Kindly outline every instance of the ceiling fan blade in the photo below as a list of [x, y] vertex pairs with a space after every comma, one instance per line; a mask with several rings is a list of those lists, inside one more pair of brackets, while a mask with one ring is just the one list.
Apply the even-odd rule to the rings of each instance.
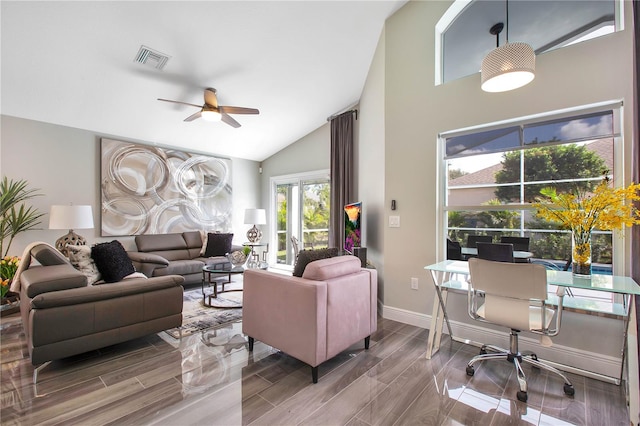
[[212, 106], [216, 108], [218, 107], [218, 103], [217, 99], [216, 90], [212, 88], [206, 88], [204, 92], [204, 97], [205, 103]]
[[189, 122], [201, 117], [202, 110], [188, 117], [184, 120], [185, 122]]
[[234, 119], [232, 117], [225, 113], [221, 113], [221, 121], [235, 128], [237, 128], [241, 127], [240, 123], [239, 123]]
[[254, 108], [237, 107], [233, 106], [220, 106], [219, 108], [220, 112], [226, 113], [229, 114], [259, 114], [259, 110]]
[[167, 102], [179, 104], [196, 107], [198, 108], [202, 108], [202, 105], [198, 105], [184, 102], [172, 100], [157, 98], [157, 100]]

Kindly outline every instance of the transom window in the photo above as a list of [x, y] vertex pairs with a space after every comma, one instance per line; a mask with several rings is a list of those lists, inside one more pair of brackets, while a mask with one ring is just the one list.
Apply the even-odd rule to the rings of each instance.
[[[620, 17], [623, 2], [618, 0], [576, 0], [572, 1], [560, 0], [546, 1], [509, 1], [508, 33], [510, 42], [516, 41], [525, 42], [531, 45], [537, 55], [559, 48], [608, 34], [621, 29], [622, 24]], [[436, 25], [436, 81], [436, 85], [453, 81], [479, 72], [482, 60], [496, 45], [496, 37], [490, 34], [489, 29], [498, 22], [507, 23], [505, 1], [455, 0]], [[505, 44], [507, 28], [500, 34], [499, 45]]]

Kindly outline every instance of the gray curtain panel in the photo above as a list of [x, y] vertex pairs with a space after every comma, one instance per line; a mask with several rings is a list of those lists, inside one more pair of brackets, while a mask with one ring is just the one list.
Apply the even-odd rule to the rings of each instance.
[[336, 247], [342, 250], [345, 230], [343, 207], [352, 202], [353, 190], [353, 110], [334, 117], [331, 121], [331, 190], [329, 236], [329, 247]]

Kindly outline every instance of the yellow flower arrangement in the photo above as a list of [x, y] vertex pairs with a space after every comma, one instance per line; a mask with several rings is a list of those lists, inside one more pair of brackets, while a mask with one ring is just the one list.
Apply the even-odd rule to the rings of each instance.
[[0, 290], [0, 297], [5, 297], [6, 293], [9, 291], [9, 287], [14, 276], [18, 268], [21, 259], [16, 256], [6, 256], [0, 260], [0, 277], [1, 281]]
[[577, 194], [569, 193], [557, 193], [556, 189], [552, 187], [543, 188], [540, 192], [546, 199], [533, 204], [537, 209], [537, 216], [545, 220], [558, 223], [565, 229], [571, 229], [573, 236], [572, 243], [572, 255], [574, 266], [588, 264], [589, 271], [577, 271], [574, 267], [574, 273], [590, 274], [591, 244], [591, 233], [593, 229], [608, 230], [620, 229], [626, 226], [640, 224], [640, 211], [634, 206], [634, 202], [640, 200], [640, 184], [632, 184], [625, 188], [611, 188], [610, 179], [606, 177], [597, 186], [592, 193], [582, 192]]

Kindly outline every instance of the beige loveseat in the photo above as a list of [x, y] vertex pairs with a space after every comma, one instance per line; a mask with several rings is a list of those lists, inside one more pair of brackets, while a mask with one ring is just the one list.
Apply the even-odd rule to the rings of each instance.
[[34, 370], [34, 384], [37, 380], [38, 371], [47, 365], [49, 361], [82, 353], [176, 327], [182, 325], [183, 289], [181, 276], [171, 275], [154, 278], [140, 278], [126, 279], [120, 282], [87, 286], [87, 277], [72, 266], [64, 256], [48, 245], [36, 245], [30, 253], [41, 265], [32, 266], [20, 273], [20, 308], [30, 357], [33, 365], [39, 367]]
[[314, 261], [307, 265], [301, 277], [289, 276], [268, 271], [251, 269], [244, 272], [243, 297], [243, 331], [249, 340], [249, 351], [253, 350], [254, 340], [259, 340], [284, 352], [312, 366], [312, 381], [318, 383], [318, 365], [340, 353], [361, 339], [368, 350], [370, 335], [377, 330], [377, 270], [361, 268], [361, 260], [354, 256], [340, 256]]
[[[204, 265], [209, 264], [231, 265], [225, 256], [204, 257], [200, 254], [203, 246], [202, 236], [198, 230], [180, 233], [137, 235], [134, 240], [138, 251], [127, 252], [136, 270], [143, 273], [148, 277], [155, 277], [176, 274], [185, 277], [184, 285], [195, 284], [200, 284], [202, 280], [202, 269]], [[229, 251], [242, 250], [242, 246], [233, 245]]]

